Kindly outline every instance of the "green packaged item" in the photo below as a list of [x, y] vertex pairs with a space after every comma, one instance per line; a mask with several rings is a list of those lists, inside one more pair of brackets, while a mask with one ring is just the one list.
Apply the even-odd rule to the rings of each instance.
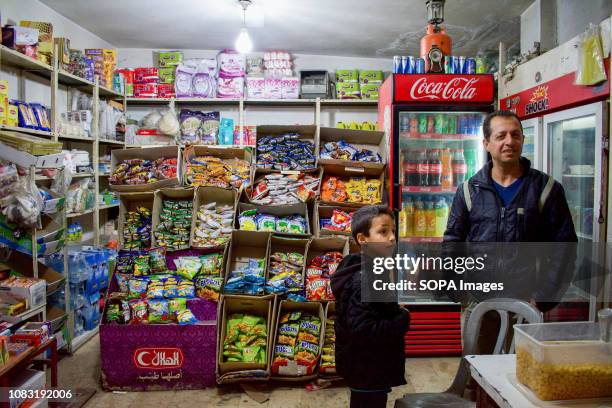
[[219, 300], [221, 289], [223, 282], [223, 277], [219, 276], [205, 276], [196, 278], [195, 283], [196, 296], [202, 298], [215, 301]]
[[287, 313], [282, 316], [281, 317], [279, 323], [296, 322], [301, 318], [302, 314], [302, 312], [298, 311], [293, 312]]
[[169, 299], [168, 302], [168, 306], [169, 312], [172, 316], [176, 316], [176, 312], [186, 309], [186, 304], [187, 300], [186, 298], [182, 298], [178, 297], [180, 298]]
[[178, 297], [192, 298], [195, 297], [195, 287], [193, 282], [188, 280], [181, 280], [181, 281], [178, 285]]
[[239, 324], [242, 323], [242, 315], [232, 315], [228, 320], [226, 324], [226, 333], [225, 344], [228, 345], [236, 342], [239, 338], [240, 333]]
[[242, 351], [243, 361], [246, 362], [250, 363], [257, 362], [259, 353], [260, 351], [260, 347], [254, 346], [247, 346], [249, 347], [244, 347]]
[[160, 279], [151, 279], [148, 285], [147, 294], [147, 299], [161, 299], [165, 297], [164, 281]]
[[259, 337], [267, 337], [267, 329], [265, 325], [263, 324], [256, 324], [251, 331], [251, 334], [255, 335]]
[[200, 273], [203, 275], [221, 275], [223, 271], [223, 254], [214, 253], [200, 256], [201, 268]]
[[148, 322], [154, 324], [164, 324], [170, 322], [169, 305], [167, 300], [162, 300], [157, 299], [153, 300], [148, 300]]
[[318, 337], [320, 333], [321, 329], [321, 324], [320, 319], [312, 317], [312, 318], [302, 320], [300, 323], [300, 331], [304, 331]]
[[152, 273], [156, 273], [163, 272], [167, 269], [166, 266], [166, 262], [165, 257], [166, 253], [166, 249], [162, 247], [149, 250], [149, 258], [151, 270]]
[[165, 84], [173, 84], [175, 80], [175, 72], [176, 68], [174, 67], [170, 67], [166, 68], [159, 68], [158, 73], [160, 83]]
[[266, 364], [266, 352], [265, 347], [262, 347], [259, 352], [258, 357], [256, 362], [259, 364]]
[[336, 86], [337, 99], [360, 99], [360, 84], [356, 82], [354, 83], [349, 83], [343, 82], [345, 83], [337, 83]]
[[183, 53], [180, 51], [163, 51], [158, 53], [158, 64], [160, 68], [171, 67], [175, 67], [180, 64], [183, 60]]
[[379, 70], [359, 70], [359, 82], [362, 84], [382, 84], [383, 80], [383, 72]]
[[194, 324], [198, 321], [197, 320], [191, 311], [187, 307], [186, 309], [179, 311], [176, 312], [177, 323], [178, 321], [179, 325], [189, 325]]
[[116, 303], [117, 304], [110, 304], [107, 310], [107, 322], [120, 322], [121, 320], [122, 314], [120, 309], [120, 305]]
[[174, 260], [175, 265], [177, 269], [176, 271], [178, 275], [186, 279], [193, 280], [200, 271], [202, 265], [199, 258], [195, 257], [182, 257]]
[[357, 70], [355, 69], [337, 69], [336, 72], [336, 79], [337, 83], [357, 83], [359, 80], [359, 74]]
[[167, 278], [164, 285], [165, 297], [168, 298], [173, 298], [178, 297], [178, 280], [174, 278]]
[[128, 281], [129, 295], [130, 299], [143, 299], [146, 297], [148, 284], [148, 280], [144, 279], [137, 279], [135, 278]]
[[151, 270], [149, 262], [149, 255], [140, 255], [135, 258], [134, 263], [133, 272], [136, 277], [148, 276]]

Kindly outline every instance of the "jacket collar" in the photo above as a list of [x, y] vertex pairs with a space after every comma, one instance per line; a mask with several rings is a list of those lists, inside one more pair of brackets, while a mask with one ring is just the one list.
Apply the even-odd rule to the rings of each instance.
[[[489, 161], [470, 179], [469, 183], [475, 185], [486, 187], [493, 189], [493, 181], [491, 176], [491, 172], [493, 165], [493, 161]], [[522, 166], [524, 170], [523, 177], [527, 177], [529, 175], [531, 168], [531, 162], [526, 158], [521, 156], [519, 161]]]

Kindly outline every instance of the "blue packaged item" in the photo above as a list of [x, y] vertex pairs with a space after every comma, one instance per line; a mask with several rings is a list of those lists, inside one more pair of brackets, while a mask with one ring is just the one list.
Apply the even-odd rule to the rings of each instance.
[[234, 145], [234, 123], [233, 119], [226, 118], [222, 118], [220, 122], [219, 132], [218, 137], [218, 143], [221, 145]]
[[180, 325], [189, 325], [197, 323], [197, 320], [191, 311], [187, 308], [179, 311], [176, 311], [176, 317], [179, 324]]
[[81, 253], [85, 261], [86, 267], [89, 271], [89, 274], [86, 285], [86, 290], [88, 294], [96, 292], [100, 290], [99, 281], [98, 270], [98, 266], [96, 254], [88, 251], [83, 251]]
[[33, 109], [26, 103], [22, 101], [13, 100], [9, 103], [16, 105], [18, 112], [18, 126], [24, 128], [33, 129], [38, 130], [38, 124], [36, 119], [34, 113]]
[[287, 297], [288, 300], [295, 302], [306, 302], [307, 300], [305, 296], [301, 293], [290, 293]]
[[51, 130], [49, 117], [49, 113], [47, 107], [37, 103], [31, 103], [30, 106], [31, 109], [37, 122], [37, 129], [44, 131], [50, 131]]

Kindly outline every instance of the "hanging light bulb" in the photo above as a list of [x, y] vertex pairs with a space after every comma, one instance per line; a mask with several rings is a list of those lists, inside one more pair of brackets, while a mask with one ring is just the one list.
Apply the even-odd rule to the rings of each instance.
[[247, 7], [251, 4], [251, 0], [239, 0], [240, 5], [243, 9], [243, 21], [241, 29], [235, 43], [235, 49], [240, 53], [245, 54], [251, 52], [253, 44], [246, 27], [246, 11]]

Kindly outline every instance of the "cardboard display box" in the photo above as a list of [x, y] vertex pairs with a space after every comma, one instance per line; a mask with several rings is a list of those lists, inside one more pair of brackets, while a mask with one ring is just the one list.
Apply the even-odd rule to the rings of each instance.
[[182, 179], [181, 152], [180, 148], [176, 146], [167, 146], [163, 147], [123, 149], [115, 149], [111, 151], [111, 174], [113, 174], [119, 164], [128, 159], [138, 159], [155, 160], [161, 158], [177, 158], [177, 178], [166, 179], [151, 183], [134, 185], [113, 185], [109, 184], [109, 189], [120, 192], [142, 192], [153, 191], [162, 188], [175, 186], [179, 184]]
[[[219, 303], [219, 310], [218, 314], [221, 322], [218, 326], [217, 339], [217, 383], [221, 384], [244, 381], [265, 381], [269, 379], [270, 373], [270, 358], [273, 346], [272, 341], [274, 329], [275, 303], [275, 295], [270, 295], [259, 297], [236, 295], [223, 295]], [[266, 318], [267, 336], [268, 334], [266, 356], [267, 360], [265, 364], [237, 362], [224, 362], [223, 354], [223, 350], [226, 334], [228, 317], [236, 313], [247, 314]]]
[[[182, 188], [166, 188], [155, 191], [154, 195], [152, 217], [152, 225], [151, 244], [153, 248], [157, 247], [157, 244], [155, 236], [155, 231], [160, 221], [160, 216], [163, 206], [163, 201], [168, 200], [177, 200], [175, 201], [190, 200], [193, 202], [194, 192], [194, 188]], [[191, 237], [193, 233], [191, 229], [189, 242], [191, 241]]]
[[[279, 136], [287, 133], [294, 132], [300, 134], [299, 140], [304, 141], [311, 141], [314, 145], [314, 149], [313, 153], [316, 159], [318, 157], [319, 145], [317, 135], [317, 129], [315, 125], [263, 125], [261, 126], [257, 126], [256, 132], [257, 136], [257, 143], [262, 137], [269, 136]], [[261, 168], [257, 167], [257, 153], [254, 160], [255, 167], [259, 173], [279, 173], [280, 170]], [[315, 163], [315, 169], [304, 171], [307, 172], [316, 172], [318, 164], [316, 160]]]
[[267, 264], [267, 275], [269, 276], [271, 261], [270, 257], [276, 252], [287, 253], [294, 252], [302, 254], [304, 257], [304, 264], [302, 269], [300, 272], [302, 276], [302, 284], [304, 284], [304, 280], [306, 256], [310, 239], [295, 239], [272, 235], [270, 242], [270, 249]]
[[346, 256], [349, 252], [348, 238], [337, 236], [334, 237], [330, 236], [327, 237], [315, 238], [311, 240], [307, 250], [306, 265], [307, 267], [314, 257], [326, 254], [328, 252], [339, 252]]
[[[251, 198], [253, 190], [257, 182], [257, 180], [270, 173], [262, 173], [262, 169], [255, 169], [254, 172], [252, 181], [249, 186], [244, 189], [240, 197], [240, 202], [248, 203], [258, 205], [253, 202]], [[314, 202], [319, 196], [322, 182], [323, 168], [319, 167], [316, 172], [312, 172], [306, 173], [311, 177], [316, 177], [319, 181], [319, 185], [315, 192], [315, 196], [313, 198], [306, 201], [308, 203]], [[304, 172], [282, 171], [279, 173], [285, 175], [296, 174], [304, 174]], [[281, 204], [269, 204], [272, 206], [279, 205], [283, 205]]]
[[[326, 304], [325, 309], [325, 325], [324, 329], [327, 330], [330, 324], [334, 328], [333, 322], [335, 319], [336, 302], [332, 301]], [[319, 370], [319, 376], [330, 380], [334, 379], [338, 379], [342, 378], [337, 374], [337, 372], [335, 365], [331, 367], [322, 367], [323, 362], [321, 360]], [[325, 336], [323, 336], [323, 345], [325, 345]], [[334, 317], [334, 319], [330, 321], [330, 317]], [[335, 347], [335, 341], [334, 344]]]
[[322, 302], [294, 302], [284, 300], [280, 302], [275, 318], [273, 347], [275, 347], [277, 342], [279, 323], [283, 314], [298, 311], [319, 317], [321, 324], [321, 329], [318, 342], [319, 350], [316, 365], [309, 370], [308, 367], [298, 365], [296, 361], [290, 361], [288, 365], [275, 364], [274, 353], [271, 356], [271, 379], [283, 381], [302, 381], [312, 379], [317, 377], [317, 369], [320, 363], [321, 349], [322, 349], [325, 329], [325, 314]]
[[273, 206], [260, 206], [244, 203], [239, 203], [236, 215], [235, 228], [238, 229], [240, 228], [239, 218], [241, 213], [247, 210], [256, 209], [258, 214], [269, 214], [277, 217], [281, 216], [285, 217], [296, 214], [302, 215], [306, 221], [306, 232], [301, 234], [278, 232], [271, 232], [277, 235], [281, 235], [293, 237], [309, 237], [311, 234], [310, 220], [307, 203], [302, 203]]
[[242, 260], [248, 258], [261, 259], [265, 260], [264, 265], [264, 277], [268, 279], [267, 263], [269, 255], [271, 233], [267, 232], [249, 231], [244, 231], [236, 230], [233, 231], [228, 253], [225, 271], [224, 282], [224, 286], [228, 280], [232, 271], [236, 269]]
[[198, 220], [198, 210], [201, 205], [209, 204], [215, 202], [218, 206], [229, 205], [233, 206], [234, 216], [231, 227], [234, 227], [235, 214], [238, 197], [238, 193], [232, 189], [225, 189], [218, 187], [198, 187], [195, 189], [192, 221], [190, 243], [193, 248], [197, 248], [194, 238], [195, 238], [195, 230]]
[[325, 127], [321, 127], [319, 138], [320, 150], [317, 151], [320, 158], [320, 151], [323, 150], [325, 143], [343, 140], [358, 149], [367, 149], [379, 154], [382, 160], [381, 163], [362, 162], [356, 161], [328, 159], [319, 158], [319, 163], [323, 165], [332, 165], [362, 167], [372, 169], [384, 169], [387, 158], [386, 142], [385, 133], [381, 131], [374, 131], [356, 130]]
[[144, 192], [142, 193], [123, 193], [119, 194], [119, 204], [118, 227], [118, 232], [120, 248], [124, 248], [124, 239], [123, 232], [126, 221], [127, 213], [131, 211], [135, 211], [138, 207], [143, 207], [148, 208], [152, 213], [153, 208], [154, 194], [153, 192]]
[[237, 147], [229, 147], [221, 145], [217, 146], [213, 145], [198, 145], [194, 146], [190, 146], [185, 148], [182, 154], [181, 174], [183, 175], [182, 180], [183, 185], [189, 185], [189, 184], [186, 178], [187, 170], [187, 165], [193, 157], [202, 156], [212, 156], [221, 159], [222, 161], [230, 159], [239, 159], [247, 161], [250, 165], [250, 173], [249, 180], [252, 180], [253, 164], [253, 156], [249, 148], [248, 149]]
[[377, 179], [379, 182], [379, 196], [381, 201], [377, 203], [349, 202], [347, 196], [347, 201], [343, 202], [324, 201], [322, 195], [320, 202], [324, 203], [331, 206], [360, 207], [367, 205], [371, 205], [382, 204], [383, 200], [383, 193], [385, 184], [385, 173], [384, 168], [372, 168], [356, 167], [333, 165], [326, 165], [323, 169], [321, 189], [323, 189], [323, 184], [327, 177], [337, 177], [345, 182], [352, 178], [356, 177], [363, 178], [367, 180], [372, 179]]
[[360, 207], [351, 206], [345, 205], [340, 207], [336, 204], [332, 205], [328, 205], [321, 203], [317, 202], [315, 206], [313, 218], [314, 228], [314, 234], [316, 237], [335, 236], [340, 235], [350, 237], [352, 233], [341, 231], [335, 231], [321, 228], [321, 220], [325, 218], [331, 218], [333, 214], [334, 209], [338, 209], [350, 213], [358, 210]]

